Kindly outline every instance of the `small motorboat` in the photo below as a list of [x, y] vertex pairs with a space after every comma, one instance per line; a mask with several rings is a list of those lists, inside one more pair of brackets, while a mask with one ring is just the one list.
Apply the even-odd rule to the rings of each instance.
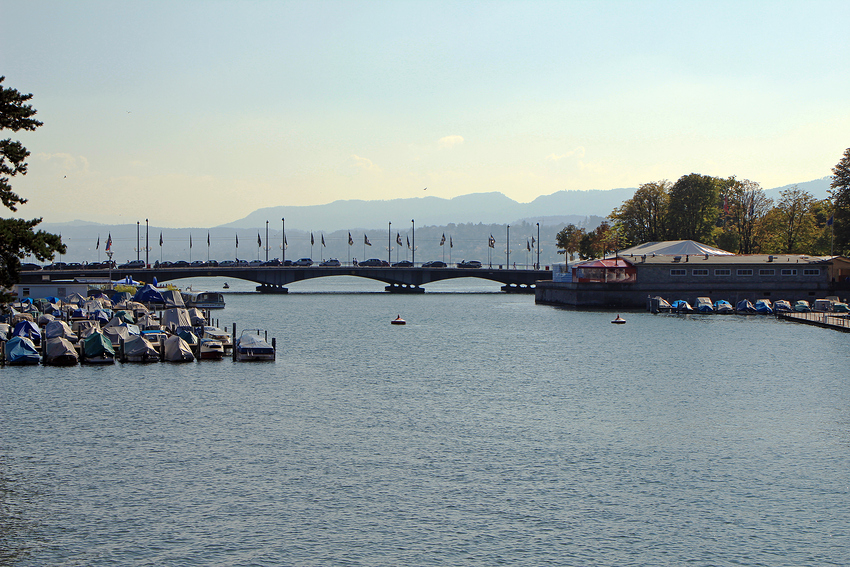
[[758, 299], [755, 305], [756, 312], [760, 314], [773, 314], [774, 310], [769, 299]]
[[773, 306], [775, 312], [791, 312], [792, 308], [790, 302], [786, 300], [777, 300]]
[[695, 305], [696, 310], [700, 313], [709, 314], [714, 312], [714, 308], [711, 301], [709, 297], [697, 297]]
[[221, 341], [209, 338], [201, 338], [199, 348], [199, 358], [204, 359], [221, 360], [224, 355], [224, 347]]
[[177, 335], [171, 335], [164, 343], [164, 347], [165, 351], [164, 355], [164, 359], [169, 362], [191, 362], [195, 360], [195, 357], [189, 345], [184, 339]]
[[14, 336], [7, 341], [5, 347], [5, 355], [7, 363], [11, 365], [34, 365], [39, 363], [40, 359], [38, 351], [30, 338], [23, 336]]
[[625, 324], [626, 322], [626, 320], [620, 317], [619, 313], [615, 319], [610, 322], [613, 324]]
[[800, 300], [795, 303], [793, 310], [796, 312], [806, 313], [811, 312], [811, 308], [809, 302], [805, 300]]
[[736, 313], [751, 314], [756, 313], [756, 310], [752, 303], [747, 299], [743, 299], [738, 301], [736, 305]]
[[248, 329], [243, 331], [234, 346], [234, 357], [236, 361], [274, 361], [276, 353], [273, 346], [264, 340], [260, 335], [260, 329]]
[[391, 321], [391, 324], [396, 325], [405, 325], [406, 321], [399, 316], [398, 314], [397, 318]]
[[223, 289], [229, 289], [230, 286], [229, 286], [227, 282], [225, 282], [223, 286]]
[[674, 311], [680, 313], [689, 313], [694, 311], [693, 307], [685, 300], [677, 300], [672, 303], [671, 308]]
[[82, 362], [93, 364], [114, 364], [115, 360], [115, 352], [111, 340], [102, 333], [98, 331], [93, 331], [82, 340], [83, 344], [83, 357]]
[[63, 337], [54, 337], [47, 339], [45, 347], [44, 362], [45, 365], [63, 366], [72, 366], [78, 363], [79, 357], [75, 348], [69, 340]]
[[713, 306], [716, 313], [723, 314], [729, 314], [734, 313], [734, 309], [728, 301], [720, 299], [715, 301]]
[[153, 345], [145, 336], [138, 335], [131, 337], [124, 342], [124, 350], [123, 355], [125, 360], [129, 362], [137, 362], [142, 363], [153, 362], [157, 362], [161, 359], [159, 353]]

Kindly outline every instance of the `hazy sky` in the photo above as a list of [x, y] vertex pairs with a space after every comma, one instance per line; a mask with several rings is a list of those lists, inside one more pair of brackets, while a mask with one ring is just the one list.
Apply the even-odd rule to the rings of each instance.
[[19, 210], [22, 217], [44, 216], [45, 221], [150, 222], [155, 226], [210, 226], [231, 221], [266, 206], [322, 204], [340, 199], [385, 199], [431, 195], [448, 198], [474, 192], [498, 191], [522, 203], [559, 190], [610, 189], [695, 173], [751, 179], [768, 188], [826, 177], [850, 144], [850, 1], [599, 2], [517, 2], [267, 2], [1, 1], [0, 74], [7, 76], [4, 86], [35, 94], [32, 102], [45, 125], [33, 133], [0, 133], [23, 141], [31, 152], [28, 176], [12, 180], [14, 189], [31, 201]]

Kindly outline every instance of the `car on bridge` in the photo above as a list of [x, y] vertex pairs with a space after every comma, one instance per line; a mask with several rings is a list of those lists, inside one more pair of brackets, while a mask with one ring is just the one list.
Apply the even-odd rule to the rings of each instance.
[[443, 268], [447, 267], [447, 266], [446, 262], [434, 260], [436, 261], [430, 261], [423, 264], [423, 267], [430, 268]]
[[330, 258], [330, 259], [323, 261], [318, 265], [321, 267], [337, 267], [341, 266], [341, 264], [339, 260], [334, 258]]
[[413, 267], [414, 263], [408, 260], [404, 260], [392, 264], [392, 267]]
[[294, 266], [307, 267], [312, 266], [313, 262], [311, 258], [301, 258], [292, 263]]
[[136, 260], [134, 261], [129, 261], [125, 263], [118, 266], [119, 269], [137, 269], [145, 267], [145, 261], [141, 260]]
[[389, 263], [376, 258], [373, 258], [361, 261], [357, 264], [362, 267], [374, 267], [389, 266]]
[[479, 261], [465, 261], [465, 260], [457, 264], [458, 269], [459, 268], [481, 268], [483, 264]]

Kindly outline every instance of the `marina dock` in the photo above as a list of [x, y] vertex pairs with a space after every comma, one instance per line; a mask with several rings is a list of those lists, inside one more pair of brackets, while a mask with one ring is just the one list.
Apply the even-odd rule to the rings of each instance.
[[777, 318], [794, 322], [807, 324], [846, 332], [850, 332], [850, 319], [843, 314], [842, 315], [823, 312], [811, 312], [807, 313], [789, 312], [781, 312], [776, 314]]

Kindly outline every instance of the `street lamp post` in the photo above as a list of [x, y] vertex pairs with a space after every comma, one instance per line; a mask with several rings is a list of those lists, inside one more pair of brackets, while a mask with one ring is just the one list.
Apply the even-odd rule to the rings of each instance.
[[267, 219], [266, 223], [265, 244], [266, 244], [265, 249], [265, 259], [267, 263], [268, 261], [269, 244], [268, 235], [268, 228], [269, 222]]
[[137, 221], [137, 245], [136, 249], [137, 253], [137, 261], [141, 260], [140, 259], [140, 221]]
[[392, 249], [391, 242], [391, 221], [389, 221], [388, 224], [388, 264], [391, 264], [391, 247]]
[[285, 237], [285, 218], [282, 218], [282, 244], [281, 246], [282, 252], [281, 260], [282, 264], [285, 259], [286, 240]]
[[149, 267], [149, 253], [150, 249], [149, 244], [149, 219], [146, 219], [146, 257], [145, 268]]
[[415, 249], [416, 251], [415, 242], [415, 224], [414, 219], [411, 220], [412, 226], [412, 263], [415, 267]]
[[505, 267], [510, 269], [511, 265], [511, 225], [508, 225], [508, 235], [507, 239], [508, 243], [508, 249], [504, 252], [508, 255], [505, 257]]
[[540, 224], [538, 221], [537, 224], [537, 260], [536, 269], [539, 270], [540, 268], [540, 248], [541, 244], [540, 237]]

